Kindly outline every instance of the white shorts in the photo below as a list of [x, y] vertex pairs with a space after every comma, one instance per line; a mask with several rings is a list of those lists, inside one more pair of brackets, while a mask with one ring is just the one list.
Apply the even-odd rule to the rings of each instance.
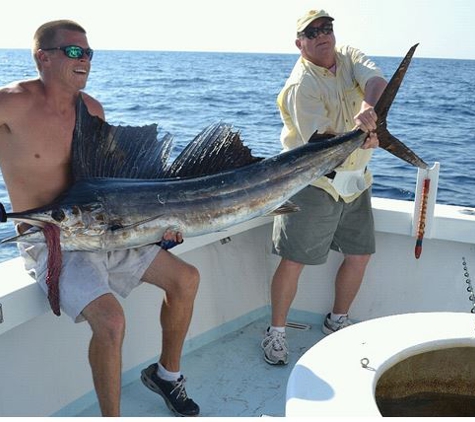
[[[114, 292], [125, 298], [131, 291], [141, 283], [141, 278], [161, 249], [158, 245], [151, 245], [138, 248], [106, 252], [101, 251], [95, 252], [76, 251], [68, 252], [62, 251], [62, 268], [59, 282], [60, 300], [60, 308], [76, 322], [85, 321], [81, 313], [86, 306], [94, 300], [105, 294]], [[18, 246], [27, 272], [35, 279], [47, 296], [48, 289], [46, 282], [48, 249], [45, 243], [33, 244], [20, 242]]]

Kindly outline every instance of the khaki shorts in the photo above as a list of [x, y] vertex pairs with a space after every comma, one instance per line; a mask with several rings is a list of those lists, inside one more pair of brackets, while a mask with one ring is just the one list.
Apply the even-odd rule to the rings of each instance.
[[[81, 313], [86, 306], [94, 300], [105, 294], [114, 292], [125, 298], [131, 291], [141, 283], [141, 278], [161, 249], [157, 244], [139, 248], [106, 252], [101, 251], [95, 252], [76, 251], [70, 252], [62, 251], [62, 269], [59, 284], [61, 309], [76, 322], [85, 321]], [[48, 250], [46, 244], [30, 244], [21, 242], [17, 245], [23, 258], [26, 271], [35, 279], [46, 294], [48, 290], [46, 283]]]
[[325, 263], [330, 249], [341, 252], [346, 255], [360, 255], [373, 254], [375, 250], [374, 222], [371, 205], [371, 189], [367, 190], [351, 203], [346, 203], [342, 200], [336, 201], [323, 190], [312, 186], [308, 186], [291, 198], [291, 201], [300, 207], [300, 211], [275, 217], [273, 232], [274, 253], [284, 258], [297, 262], [309, 265], [317, 265]]

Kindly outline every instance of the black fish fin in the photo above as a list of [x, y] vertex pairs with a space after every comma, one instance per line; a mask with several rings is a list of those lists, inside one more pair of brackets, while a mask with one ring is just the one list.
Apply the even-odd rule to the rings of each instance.
[[378, 101], [374, 108], [374, 109], [378, 116], [378, 119], [381, 120], [381, 124], [386, 122], [389, 110], [399, 89], [399, 88], [406, 73], [418, 44], [411, 47], [399, 65], [397, 69], [391, 78], [385, 90]]
[[123, 225], [119, 223], [115, 223], [109, 227], [109, 230], [114, 231], [120, 232], [121, 231], [126, 231], [132, 229], [134, 229], [145, 224], [147, 224], [155, 220], [163, 217], [163, 215], [156, 215], [151, 217], [144, 220], [139, 221], [133, 224], [127, 225]]
[[292, 202], [288, 201], [283, 204], [274, 210], [267, 214], [265, 215], [270, 216], [274, 216], [286, 214], [300, 211], [300, 207]]
[[334, 137], [338, 135], [334, 134], [324, 133], [318, 133], [318, 131], [316, 131], [310, 138], [308, 142], [310, 143], [315, 142], [320, 142], [325, 141]]
[[232, 131], [232, 126], [225, 123], [220, 122], [211, 125], [202, 130], [185, 148], [170, 166], [168, 170], [165, 174], [165, 177], [195, 177], [209, 175], [228, 170], [239, 168], [256, 162], [263, 159], [252, 155], [251, 150], [242, 143], [239, 132]]
[[165, 132], [159, 139], [159, 131], [156, 124], [139, 127], [125, 126], [112, 126], [98, 117], [90, 115], [80, 94], [76, 108], [76, 123], [73, 136], [72, 155], [73, 176], [75, 180], [83, 178], [104, 177], [119, 178], [154, 179], [162, 177], [171, 149], [172, 136]]
[[384, 149], [390, 153], [414, 166], [422, 168], [427, 168], [427, 164], [421, 159], [406, 145], [397, 138], [392, 135], [387, 129], [383, 129], [378, 132], [379, 146]]
[[412, 165], [421, 168], [427, 168], [428, 166], [419, 156], [395, 137], [388, 132], [387, 125], [387, 118], [389, 110], [402, 82], [418, 44], [414, 44], [410, 49], [400, 64], [374, 108], [378, 118], [376, 131], [382, 148]]

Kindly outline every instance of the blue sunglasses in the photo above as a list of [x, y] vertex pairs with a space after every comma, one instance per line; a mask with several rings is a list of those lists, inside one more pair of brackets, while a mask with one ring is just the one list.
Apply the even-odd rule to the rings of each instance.
[[82, 59], [86, 55], [91, 62], [93, 55], [93, 50], [90, 48], [83, 48], [79, 46], [73, 45], [69, 45], [67, 46], [56, 47], [50, 48], [42, 48], [43, 51], [48, 51], [59, 50], [63, 51], [66, 56], [71, 59]]

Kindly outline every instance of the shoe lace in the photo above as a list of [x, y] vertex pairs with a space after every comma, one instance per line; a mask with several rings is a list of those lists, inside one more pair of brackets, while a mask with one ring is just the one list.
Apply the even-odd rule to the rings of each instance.
[[174, 387], [169, 394], [173, 394], [176, 390], [176, 398], [181, 398], [184, 400], [188, 399], [184, 384], [186, 381], [186, 377], [185, 379], [182, 375], [177, 381]]
[[276, 331], [274, 331], [271, 335], [271, 340], [270, 340], [272, 347], [273, 350], [278, 351], [282, 351], [284, 350], [285, 342], [285, 335]]
[[347, 327], [351, 325], [352, 325], [352, 321], [350, 320], [348, 316], [342, 316], [336, 321], [335, 322], [337, 326], [337, 330]]
[[350, 321], [348, 316], [342, 316], [344, 317], [340, 317], [339, 322], [340, 324], [344, 326], [349, 325], [351, 325], [351, 321]]

